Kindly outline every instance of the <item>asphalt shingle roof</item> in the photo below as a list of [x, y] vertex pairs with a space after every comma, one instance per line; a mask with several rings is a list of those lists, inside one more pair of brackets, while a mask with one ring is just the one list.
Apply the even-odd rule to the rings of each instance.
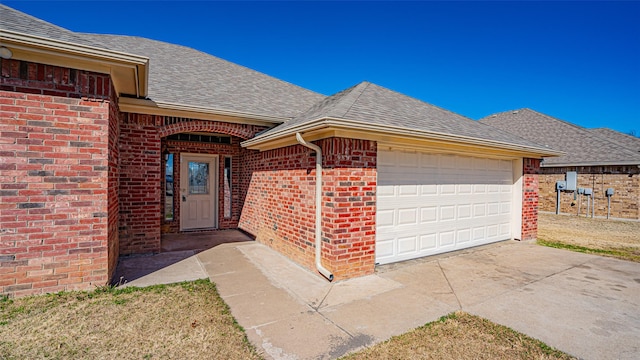
[[589, 132], [595, 135], [615, 143], [623, 146], [633, 151], [640, 152], [640, 138], [630, 135], [619, 132], [611, 129], [605, 128], [596, 128], [594, 129], [588, 129]]
[[37, 36], [49, 39], [63, 41], [82, 45], [105, 48], [102, 44], [94, 42], [66, 29], [52, 24], [4, 5], [0, 4], [0, 29]]
[[514, 135], [486, 125], [465, 117], [422, 101], [368, 82], [362, 82], [350, 88], [328, 97], [297, 117], [270, 130], [260, 136], [267, 136], [325, 118], [341, 119], [364, 122], [369, 124], [389, 126], [434, 133], [453, 135], [530, 147], [543, 148], [539, 145]]
[[287, 117], [294, 117], [325, 97], [325, 96], [197, 50], [187, 47], [139, 37], [114, 35], [82, 34], [85, 38], [105, 44], [109, 49], [146, 56], [150, 59], [149, 76], [149, 99], [156, 101], [193, 105], [263, 115]]
[[210, 108], [251, 114], [289, 118], [293, 118], [326, 96], [317, 93], [191, 48], [145, 38], [129, 36], [76, 33], [49, 23], [0, 4], [0, 28], [12, 31], [78, 44], [86, 45], [148, 57], [150, 61], [149, 71], [148, 98], [154, 101]]
[[480, 122], [518, 135], [553, 149], [565, 152], [565, 156], [545, 158], [544, 166], [579, 165], [591, 165], [640, 164], [640, 154], [617, 144], [595, 135], [586, 129], [578, 126], [526, 108], [518, 110], [504, 112], [488, 116], [480, 120]]

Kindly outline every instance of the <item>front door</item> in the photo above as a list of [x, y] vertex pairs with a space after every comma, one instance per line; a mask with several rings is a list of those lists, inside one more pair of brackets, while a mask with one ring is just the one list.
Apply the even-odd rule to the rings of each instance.
[[217, 201], [218, 186], [217, 182], [218, 160], [217, 156], [213, 155], [191, 154], [181, 154], [180, 179], [180, 220], [181, 230], [208, 229], [217, 227], [217, 214], [218, 210]]

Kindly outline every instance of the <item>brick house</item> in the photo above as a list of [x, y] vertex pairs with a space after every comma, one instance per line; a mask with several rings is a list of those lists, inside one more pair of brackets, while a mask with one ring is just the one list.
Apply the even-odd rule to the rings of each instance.
[[[606, 217], [610, 211], [610, 217], [617, 218], [640, 220], [640, 139], [609, 129], [587, 129], [529, 109], [522, 109], [490, 115], [479, 122], [522, 136], [529, 140], [565, 152], [562, 156], [543, 159], [539, 177], [540, 211], [556, 211], [557, 195], [555, 182], [565, 180], [567, 172], [577, 172], [577, 188], [591, 188], [593, 192], [593, 200], [596, 207], [587, 212], [587, 199], [572, 191], [560, 192], [560, 213]], [[610, 199], [610, 209], [606, 193], [607, 188], [614, 188], [614, 194]]]
[[535, 239], [537, 228], [539, 158], [560, 153], [366, 81], [327, 97], [190, 48], [137, 37], [75, 33], [1, 5], [0, 47], [2, 76], [0, 82], [0, 293], [14, 296], [88, 288], [110, 282], [120, 255], [160, 252], [162, 237], [172, 233], [241, 229], [305, 267], [337, 280], [371, 274], [378, 263], [389, 263], [509, 239]]

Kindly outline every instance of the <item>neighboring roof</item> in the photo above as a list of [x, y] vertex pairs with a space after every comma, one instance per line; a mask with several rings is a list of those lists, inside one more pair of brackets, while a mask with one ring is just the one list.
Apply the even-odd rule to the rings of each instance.
[[324, 121], [328, 123], [338, 121], [344, 124], [349, 124], [354, 127], [363, 126], [393, 133], [403, 131], [412, 132], [426, 136], [431, 135], [435, 136], [442, 135], [462, 141], [479, 140], [497, 145], [504, 144], [512, 145], [545, 151], [551, 153], [555, 152], [533, 142], [491, 127], [449, 111], [374, 84], [367, 82], [363, 82], [327, 98], [297, 117], [274, 128], [245, 143], [253, 145], [262, 141], [304, 130], [313, 124]]
[[640, 154], [595, 135], [586, 129], [578, 126], [526, 108], [491, 115], [480, 120], [480, 122], [517, 135], [551, 148], [562, 151], [565, 155], [553, 158], [545, 158], [543, 166], [548, 167], [573, 166], [612, 165], [633, 165], [640, 164]]
[[605, 128], [596, 128], [594, 129], [586, 129], [591, 133], [629, 149], [636, 152], [640, 152], [640, 138], [627, 134], [622, 133], [611, 129]]

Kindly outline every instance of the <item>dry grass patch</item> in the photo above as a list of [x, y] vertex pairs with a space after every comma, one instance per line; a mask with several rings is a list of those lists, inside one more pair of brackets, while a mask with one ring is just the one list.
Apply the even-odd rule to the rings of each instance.
[[231, 315], [227, 306], [219, 296], [213, 284], [207, 280], [139, 288], [102, 288], [92, 292], [69, 292], [15, 299], [0, 298], [0, 359], [31, 359], [40, 358], [63, 359], [152, 359], [162, 358], [185, 359], [207, 358], [216, 359], [259, 359], [258, 355], [248, 342], [244, 333]]
[[609, 220], [605, 219], [560, 215], [539, 213], [538, 235], [539, 243], [542, 245], [568, 249], [570, 250], [609, 256], [631, 261], [640, 262], [640, 222], [636, 221]]
[[571, 356], [549, 347], [541, 342], [503, 326], [495, 324], [485, 319], [462, 312], [457, 312], [439, 320], [425, 325], [410, 332], [394, 337], [387, 341], [343, 358], [347, 360], [366, 359], [574, 359]]

